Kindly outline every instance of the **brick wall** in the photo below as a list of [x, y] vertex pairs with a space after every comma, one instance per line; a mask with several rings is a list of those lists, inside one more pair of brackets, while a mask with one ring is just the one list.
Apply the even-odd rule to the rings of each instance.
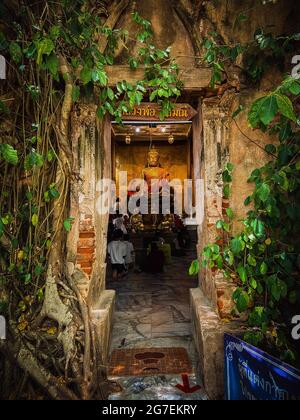
[[92, 215], [85, 215], [81, 217], [79, 235], [79, 240], [77, 246], [77, 259], [76, 263], [77, 267], [81, 269], [85, 273], [89, 276], [92, 274], [93, 266], [95, 259], [95, 229], [93, 223]]

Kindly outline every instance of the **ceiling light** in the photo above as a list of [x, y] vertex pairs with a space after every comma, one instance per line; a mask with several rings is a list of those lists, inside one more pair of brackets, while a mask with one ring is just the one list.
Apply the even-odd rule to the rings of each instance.
[[131, 143], [131, 136], [130, 135], [126, 135], [125, 139], [125, 143], [128, 145], [132, 144]]
[[165, 128], [167, 127], [162, 127], [161, 131], [164, 133], [165, 133], [167, 129]]
[[140, 133], [141, 129], [140, 127], [136, 127], [135, 131], [137, 132], [135, 133]]
[[171, 134], [168, 138], [168, 140], [169, 144], [173, 144], [175, 140], [173, 135]]

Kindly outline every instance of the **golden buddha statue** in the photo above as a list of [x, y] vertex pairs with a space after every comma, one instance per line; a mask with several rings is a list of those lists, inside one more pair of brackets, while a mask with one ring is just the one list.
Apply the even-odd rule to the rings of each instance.
[[148, 186], [148, 190], [152, 192], [157, 192], [161, 190], [164, 186], [168, 184], [169, 174], [167, 170], [161, 167], [160, 162], [160, 157], [159, 153], [155, 147], [152, 147], [148, 154], [148, 163], [147, 167], [143, 171], [143, 178], [146, 182]]
[[[146, 181], [149, 195], [148, 198], [149, 199], [148, 206], [148, 215], [143, 215], [143, 219], [145, 230], [156, 230], [160, 223], [163, 217], [161, 210], [161, 200], [164, 193], [164, 187], [168, 186], [169, 179], [169, 175], [168, 171], [161, 166], [160, 161], [160, 156], [158, 150], [153, 146], [149, 151], [148, 156], [148, 160], [147, 167], [143, 170], [142, 175], [144, 180]], [[157, 194], [158, 192], [160, 196], [159, 205], [157, 209], [158, 214], [151, 214], [152, 206], [152, 194]]]

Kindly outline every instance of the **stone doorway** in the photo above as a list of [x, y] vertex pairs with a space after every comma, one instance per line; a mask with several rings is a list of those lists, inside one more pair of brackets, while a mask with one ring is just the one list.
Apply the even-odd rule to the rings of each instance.
[[[187, 227], [190, 241], [182, 256], [172, 256], [165, 266], [163, 273], [154, 275], [141, 270], [143, 258], [146, 258], [148, 245], [156, 233], [148, 226], [144, 226], [144, 230], [129, 234], [135, 249], [137, 270], [133, 270], [124, 278], [116, 281], [112, 280], [110, 265], [108, 265], [105, 288], [116, 291], [116, 300], [110, 351], [110, 356], [120, 350], [131, 352], [137, 349], [181, 349], [187, 352], [192, 370], [188, 372], [193, 385], [200, 383], [197, 352], [193, 341], [190, 302], [190, 289], [198, 288], [198, 278], [188, 276], [188, 271], [191, 261], [197, 258], [197, 250], [198, 236], [196, 227]], [[118, 172], [125, 170], [129, 173], [129, 179], [141, 173], [146, 161], [149, 148], [149, 130], [151, 133], [151, 141], [162, 154], [161, 165], [168, 168], [172, 178], [193, 179], [194, 164], [193, 159], [193, 123], [182, 122], [175, 124], [153, 124], [153, 122], [142, 122], [136, 125], [129, 122], [124, 127], [112, 126], [112, 177], [118, 182]], [[147, 395], [163, 399], [159, 392], [173, 395], [173, 399], [204, 399], [205, 395], [203, 389], [195, 391], [194, 395], [185, 395], [174, 386], [182, 382], [181, 374], [172, 374], [172, 368], [169, 374], [156, 374], [131, 377], [114, 375], [109, 378], [118, 381], [124, 390], [112, 398], [128, 399], [134, 393], [137, 399], [144, 399]], [[176, 235], [171, 231], [159, 232], [163, 239], [172, 246]], [[174, 136], [174, 144], [167, 143], [170, 135]], [[130, 134], [130, 144], [126, 144], [126, 138]]]
[[[77, 169], [79, 182], [75, 184], [72, 192], [71, 215], [76, 221], [68, 240], [68, 259], [70, 266], [78, 268], [78, 285], [89, 303], [97, 331], [97, 339], [103, 355], [103, 364], [107, 367], [110, 348], [110, 341], [115, 292], [106, 280], [106, 255], [108, 215], [99, 215], [97, 208], [100, 198], [98, 185], [101, 180], [107, 178], [111, 179], [113, 172], [114, 141], [111, 122], [108, 115], [102, 123], [97, 120], [94, 106], [81, 108], [78, 125], [79, 125], [78, 136], [71, 145], [78, 151]], [[191, 178], [205, 180], [205, 217], [194, 240], [194, 255], [199, 257], [203, 246], [213, 241], [218, 235], [215, 225], [225, 212], [230, 202], [223, 197], [222, 169], [228, 160], [230, 151], [229, 146], [230, 131], [229, 121], [232, 110], [232, 101], [230, 96], [226, 102], [215, 99], [199, 99], [199, 94], [192, 96], [186, 93], [186, 97], [193, 98], [193, 106], [197, 113], [192, 122], [192, 143], [190, 148]], [[221, 310], [224, 319], [230, 310], [232, 289], [219, 273], [214, 273], [209, 270], [203, 270], [199, 277], [200, 282], [190, 287], [192, 299], [192, 330], [200, 361], [199, 373], [203, 374], [206, 389], [210, 389], [209, 395], [213, 397], [221, 395], [222, 385], [219, 376], [223, 358], [222, 337], [224, 326], [219, 316]], [[185, 263], [184, 271], [188, 268], [193, 256]], [[217, 350], [213, 354], [210, 350], [212, 344]], [[207, 337], [213, 340], [211, 345]]]

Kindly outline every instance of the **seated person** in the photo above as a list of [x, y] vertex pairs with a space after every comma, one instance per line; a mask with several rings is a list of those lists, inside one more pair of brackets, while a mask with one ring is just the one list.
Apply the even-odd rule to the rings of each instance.
[[116, 230], [113, 235], [113, 239], [108, 245], [108, 254], [110, 258], [112, 266], [112, 274], [113, 280], [117, 280], [125, 275], [126, 271], [125, 264], [125, 260], [127, 252], [127, 247], [123, 240], [123, 232], [120, 230]]
[[176, 258], [177, 257], [185, 256], [186, 254], [184, 250], [184, 249], [181, 248], [179, 241], [177, 237], [175, 237], [173, 241], [173, 254]]
[[163, 251], [159, 250], [158, 246], [156, 242], [151, 243], [151, 250], [147, 258], [146, 263], [146, 271], [153, 274], [162, 273], [164, 268], [165, 257]]
[[181, 248], [185, 248], [185, 249], [189, 248], [191, 241], [191, 239], [188, 231], [186, 227], [183, 228], [178, 231], [177, 239], [178, 237], [179, 244]]
[[126, 246], [127, 251], [126, 253], [125, 262], [126, 266], [128, 269], [132, 269], [134, 268], [135, 256], [134, 246], [133, 245], [128, 234], [126, 235], [124, 235], [124, 243]]
[[149, 255], [151, 251], [151, 244], [156, 243], [158, 249], [164, 253], [165, 261], [164, 259], [164, 264], [167, 265], [171, 264], [172, 251], [171, 246], [170, 244], [165, 242], [165, 239], [158, 234], [156, 234], [156, 235], [147, 249], [147, 255]]

